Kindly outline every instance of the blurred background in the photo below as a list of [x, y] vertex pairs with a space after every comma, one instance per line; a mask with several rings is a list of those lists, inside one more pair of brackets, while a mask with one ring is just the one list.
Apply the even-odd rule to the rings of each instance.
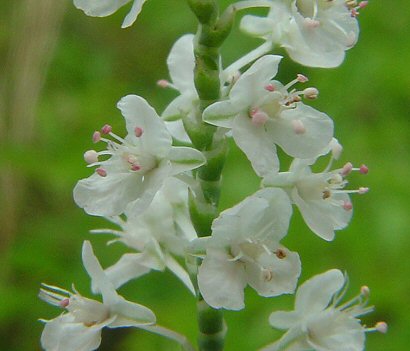
[[[90, 174], [83, 161], [83, 152], [94, 147], [91, 141], [92, 132], [109, 122], [121, 136], [124, 131], [123, 119], [114, 105], [123, 96], [130, 93], [142, 95], [160, 112], [175, 95], [172, 91], [161, 90], [155, 84], [158, 79], [168, 78], [165, 60], [174, 41], [182, 34], [195, 31], [196, 24], [184, 1], [154, 0], [147, 2], [135, 25], [123, 31], [120, 26], [129, 6], [106, 18], [88, 18], [68, 0], [22, 0], [0, 2], [0, 228], [0, 349], [9, 351], [40, 350], [39, 340], [43, 326], [38, 318], [53, 318], [61, 312], [38, 299], [37, 294], [41, 281], [70, 289], [72, 282], [85, 296], [90, 296], [89, 282], [80, 260], [82, 240], [91, 238], [97, 255], [105, 267], [115, 262], [125, 250], [119, 245], [104, 249], [108, 237], [90, 235], [88, 230], [108, 226], [105, 221], [87, 215], [72, 202], [72, 189], [78, 180]], [[304, 73], [320, 91], [320, 98], [310, 105], [329, 114], [335, 121], [335, 135], [344, 146], [344, 153], [338, 167], [349, 161], [357, 165], [368, 164], [370, 171], [367, 176], [355, 175], [350, 177], [350, 187], [369, 186], [371, 190], [367, 195], [353, 198], [355, 214], [349, 228], [339, 232], [333, 243], [324, 242], [307, 229], [296, 210], [285, 245], [300, 253], [303, 266], [301, 281], [331, 268], [346, 270], [350, 277], [349, 295], [355, 295], [364, 283], [371, 288], [371, 301], [377, 311], [364, 319], [369, 326], [380, 320], [386, 320], [390, 327], [388, 335], [368, 335], [367, 351], [406, 350], [410, 344], [409, 324], [410, 260], [409, 179], [410, 33], [409, 29], [410, 9], [404, 0], [392, 2], [373, 1], [360, 15], [361, 37], [355, 48], [348, 52], [345, 63], [337, 69], [307, 69], [286, 59], [282, 61], [279, 78], [283, 83], [292, 80], [296, 73]], [[179, 281], [166, 273], [153, 273], [127, 285], [120, 292], [128, 298], [146, 305], [155, 311], [161, 324], [185, 334], [194, 342], [196, 333], [195, 302]], [[254, 350], [272, 341], [280, 334], [268, 326], [268, 316], [274, 310], [291, 308], [294, 299], [288, 296], [270, 299], [260, 298], [250, 288], [246, 293], [247, 308], [239, 312], [227, 312], [228, 333], [226, 350]], [[242, 153], [232, 145], [225, 171], [221, 209], [231, 206], [256, 190], [259, 182]], [[136, 329], [104, 331], [101, 350], [179, 350], [176, 344]], [[236, 28], [223, 48], [223, 62], [227, 65], [261, 42], [241, 35]], [[289, 160], [283, 159], [283, 171]], [[231, 2], [224, 0], [221, 7]]]

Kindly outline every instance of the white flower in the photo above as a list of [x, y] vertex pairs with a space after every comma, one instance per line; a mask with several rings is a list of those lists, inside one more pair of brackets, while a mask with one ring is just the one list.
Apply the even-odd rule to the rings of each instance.
[[345, 292], [346, 278], [339, 270], [333, 269], [309, 279], [297, 289], [295, 301], [295, 310], [287, 312], [283, 311], [274, 312], [270, 315], [269, 322], [274, 328], [289, 330], [279, 341], [263, 349], [263, 351], [270, 351], [283, 350], [278, 346], [291, 345], [291, 351], [313, 350], [320, 351], [360, 351], [364, 349], [365, 331], [374, 331], [374, 328], [367, 329], [362, 326], [357, 318], [372, 311], [373, 307], [366, 307], [368, 299], [368, 288], [364, 287], [359, 295], [345, 303], [339, 304]]
[[292, 59], [306, 66], [319, 67], [335, 67], [340, 65], [344, 58], [346, 50], [354, 46], [357, 41], [359, 33], [358, 22], [346, 4], [346, 0], [274, 0], [267, 17], [259, 17], [251, 15], [244, 16], [241, 23], [241, 29], [252, 35], [263, 38], [267, 41], [280, 45], [286, 49]]
[[278, 243], [286, 235], [292, 210], [285, 193], [278, 189], [262, 189], [234, 207], [223, 212], [212, 224], [212, 237], [200, 239], [198, 241], [204, 240], [207, 253], [198, 271], [198, 283], [200, 291], [205, 301], [212, 307], [238, 310], [244, 308], [244, 288], [248, 284], [262, 296], [274, 296], [294, 292], [301, 268], [298, 254], [290, 251]]
[[[94, 141], [102, 140], [107, 143], [107, 150], [98, 153], [94, 151], [87, 152], [84, 157], [91, 166], [98, 166], [96, 173], [85, 179], [80, 180], [74, 189], [74, 201], [89, 214], [103, 216], [113, 216], [123, 213], [127, 207], [129, 213], [137, 214], [145, 210], [164, 181], [168, 177], [201, 166], [205, 161], [204, 156], [198, 151], [192, 148], [172, 146], [172, 138], [162, 121], [151, 106], [141, 97], [134, 95], [129, 95], [119, 100], [118, 107], [125, 118], [128, 135], [124, 139], [111, 132], [111, 126], [106, 125], [102, 130], [103, 134], [109, 134], [114, 140], [102, 138], [99, 132], [94, 133]], [[111, 156], [106, 160], [98, 161], [98, 155], [103, 157], [107, 155]]]
[[130, 280], [137, 278], [147, 273], [152, 269], [162, 271], [168, 268], [195, 294], [194, 288], [187, 272], [173, 256], [185, 257], [185, 249], [191, 240], [196, 238], [196, 233], [190, 221], [187, 204], [188, 198], [188, 190], [185, 184], [174, 178], [168, 178], [147, 209], [140, 216], [129, 215], [125, 221], [119, 217], [111, 218], [112, 221], [120, 226], [122, 230], [101, 229], [91, 231], [95, 233], [107, 233], [115, 235], [119, 238], [112, 241], [119, 241], [139, 253], [125, 253], [118, 262], [104, 271], [116, 289]]
[[194, 35], [190, 34], [186, 34], [177, 40], [173, 46], [167, 59], [167, 64], [172, 82], [160, 81], [159, 84], [163, 83], [164, 87], [170, 87], [178, 91], [181, 94], [169, 104], [164, 111], [161, 116], [166, 122], [167, 127], [175, 138], [181, 141], [190, 142], [190, 140], [184, 129], [181, 116], [190, 114], [197, 110], [198, 106], [198, 97], [194, 83], [194, 72], [195, 64], [194, 49], [193, 45]]
[[[132, 1], [133, 0], [74, 0], [74, 5], [79, 9], [83, 10], [86, 15], [94, 17], [103, 17], [108, 16], [116, 12], [119, 8]], [[130, 11], [125, 18], [122, 25], [122, 29], [130, 26], [134, 23], [142, 9], [142, 7], [146, 0], [134, 0], [132, 7]]]
[[288, 89], [296, 83], [308, 81], [306, 77], [299, 75], [295, 80], [284, 86], [280, 82], [270, 80], [276, 75], [281, 57], [273, 55], [266, 55], [254, 63], [237, 81], [230, 92], [228, 99], [211, 105], [204, 112], [204, 121], [222, 127], [231, 128], [234, 140], [247, 156], [251, 162], [257, 174], [261, 176], [274, 169], [278, 169], [279, 163], [276, 152], [275, 144], [281, 146], [286, 153], [294, 157], [303, 158], [310, 158], [316, 156], [331, 140], [333, 133], [333, 122], [328, 116], [300, 102], [300, 97], [304, 92], [293, 89], [288, 93]]
[[[345, 164], [342, 168], [334, 170], [330, 169], [334, 157], [333, 155], [328, 165], [322, 173], [312, 173], [310, 165], [314, 163], [316, 159], [307, 160], [295, 159], [292, 163], [288, 172], [279, 172], [275, 171], [265, 176], [263, 182], [264, 186], [268, 186], [279, 187], [286, 190], [291, 200], [299, 209], [306, 223], [313, 232], [322, 238], [328, 241], [333, 240], [335, 235], [334, 230], [340, 230], [347, 226], [352, 216], [352, 205], [348, 193], [356, 193], [363, 194], [367, 192], [369, 188], [361, 187], [356, 190], [343, 190], [347, 182], [344, 178], [353, 170], [358, 171], [363, 174], [367, 174], [367, 167], [363, 165], [359, 168], [353, 168], [351, 163]], [[331, 144], [331, 148], [337, 149], [341, 148], [335, 139]]]
[[146, 307], [126, 300], [117, 293], [105, 274], [94, 254], [90, 243], [86, 240], [83, 245], [82, 256], [84, 266], [94, 285], [97, 286], [102, 295], [103, 302], [85, 298], [76, 291], [72, 293], [66, 290], [57, 287], [46, 285], [40, 291], [39, 297], [50, 304], [63, 308], [67, 311], [54, 319], [47, 321], [41, 339], [42, 346], [45, 350], [54, 351], [89, 351], [97, 349], [101, 341], [101, 328], [136, 327], [155, 324], [156, 320], [154, 313]]

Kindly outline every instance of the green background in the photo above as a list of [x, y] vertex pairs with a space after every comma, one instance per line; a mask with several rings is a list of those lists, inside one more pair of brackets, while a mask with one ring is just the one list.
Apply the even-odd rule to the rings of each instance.
[[[132, 93], [143, 96], [160, 112], [176, 94], [156, 87], [157, 79], [168, 78], [165, 60], [174, 41], [184, 33], [195, 32], [196, 24], [185, 2], [174, 0], [149, 0], [135, 25], [123, 31], [120, 26], [129, 6], [106, 18], [89, 18], [68, 2], [55, 50], [49, 52], [51, 61], [36, 110], [35, 133], [30, 143], [22, 145], [18, 140], [1, 140], [0, 172], [8, 167], [24, 178], [25, 192], [18, 209], [19, 215], [16, 230], [7, 234], [11, 237], [0, 253], [0, 349], [9, 351], [40, 350], [39, 339], [43, 327], [37, 318], [53, 318], [61, 312], [36, 298], [40, 283], [45, 282], [67, 288], [73, 283], [85, 296], [90, 296], [88, 278], [81, 265], [80, 255], [82, 241], [89, 238], [104, 266], [112, 264], [126, 250], [120, 246], [104, 247], [108, 237], [89, 235], [89, 229], [107, 227], [104, 220], [87, 215], [72, 202], [72, 189], [78, 179], [88, 176], [91, 171], [85, 167], [82, 157], [84, 151], [94, 147], [91, 141], [92, 132], [109, 122], [121, 136], [124, 132], [123, 120], [115, 105], [122, 96]], [[349, 187], [369, 186], [371, 190], [366, 196], [354, 196], [354, 217], [349, 227], [338, 233], [333, 243], [324, 242], [308, 230], [296, 209], [285, 244], [301, 255], [303, 271], [300, 281], [331, 268], [346, 270], [350, 278], [350, 295], [354, 295], [363, 283], [371, 287], [371, 303], [376, 306], [376, 311], [364, 319], [369, 326], [382, 319], [389, 323], [389, 334], [368, 334], [367, 351], [408, 350], [410, 343], [409, 322], [410, 261], [409, 208], [409, 165], [410, 39], [409, 27], [410, 11], [406, 1], [392, 2], [373, 1], [360, 15], [361, 37], [356, 47], [349, 51], [343, 65], [336, 69], [312, 69], [300, 66], [285, 58], [280, 66], [279, 81], [288, 82], [298, 73], [308, 75], [311, 84], [320, 90], [320, 98], [310, 104], [335, 120], [335, 135], [345, 148], [338, 167], [349, 161], [356, 165], [367, 164], [371, 172], [366, 176], [355, 174], [350, 177]], [[171, 274], [155, 272], [119, 290], [128, 298], [146, 305], [155, 311], [160, 324], [170, 327], [195, 340], [196, 328], [195, 301]], [[273, 310], [292, 308], [292, 296], [268, 299], [260, 297], [251, 289], [246, 290], [246, 310], [226, 313], [228, 329], [226, 350], [254, 350], [272, 341], [280, 334], [268, 326], [268, 316]], [[258, 189], [259, 180], [255, 177], [245, 157], [232, 144], [224, 175], [221, 209], [231, 206]], [[176, 344], [136, 329], [104, 331], [101, 350], [178, 350]], [[239, 34], [236, 20], [235, 29], [223, 48], [223, 63], [228, 64], [261, 42]], [[9, 17], [18, 2], [2, 2], [0, 46], [3, 61], [7, 55], [14, 28]], [[0, 194], [3, 212], [9, 204], [5, 194]], [[283, 171], [289, 162], [283, 158]], [[230, 1], [221, 1], [222, 7]]]

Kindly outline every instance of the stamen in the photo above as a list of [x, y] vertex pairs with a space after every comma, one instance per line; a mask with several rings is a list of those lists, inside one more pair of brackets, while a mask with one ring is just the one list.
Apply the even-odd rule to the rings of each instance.
[[362, 286], [360, 290], [361, 295], [365, 297], [368, 297], [370, 294], [370, 290], [368, 286]]
[[320, 26], [320, 22], [317, 20], [309, 18], [304, 18], [304, 23], [305, 27], [310, 29], [314, 29]]
[[342, 167], [342, 168], [340, 172], [340, 174], [344, 177], [351, 173], [352, 169], [353, 171], [353, 167], [352, 163], [348, 162]]
[[306, 131], [306, 129], [302, 121], [298, 119], [294, 120], [292, 120], [292, 126], [295, 133], [295, 134], [300, 135], [305, 133]]
[[265, 90], [270, 91], [268, 92], [272, 92], [275, 91], [276, 87], [275, 88], [274, 84], [271, 83], [265, 86]]
[[287, 256], [286, 251], [282, 249], [278, 248], [280, 249], [278, 249], [274, 252], [277, 257], [277, 258], [282, 259], [286, 258]]
[[92, 164], [98, 162], [98, 153], [94, 150], [89, 150], [84, 153], [84, 159], [87, 164]]
[[351, 202], [347, 201], [344, 201], [342, 206], [344, 210], [348, 211], [352, 210], [353, 207]]
[[131, 167], [131, 170], [134, 171], [139, 171], [141, 168], [139, 165], [135, 164], [134, 163]]
[[111, 133], [112, 131], [112, 126], [108, 124], [105, 124], [101, 129], [101, 133], [103, 134], [107, 134], [106, 135]]
[[319, 93], [318, 89], [317, 89], [313, 87], [310, 87], [303, 90], [304, 99], [305, 98], [312, 100], [317, 99]]
[[267, 269], [263, 269], [262, 272], [262, 274], [264, 281], [271, 281], [273, 277], [273, 275], [271, 271]]
[[143, 129], [139, 127], [136, 127], [134, 130], [135, 136], [137, 137], [141, 137], [143, 133]]
[[358, 5], [360, 9], [361, 9], [365, 8], [368, 4], [368, 1], [361, 1]]
[[107, 175], [107, 173], [105, 169], [100, 167], [96, 169], [95, 172], [102, 177], [106, 177]]
[[361, 174], [367, 174], [369, 170], [367, 166], [363, 164], [363, 165], [360, 166], [359, 171]]
[[96, 131], [93, 133], [92, 140], [95, 144], [96, 143], [100, 141], [101, 139], [101, 133], [98, 131]]
[[369, 188], [367, 187], [361, 187], [358, 189], [358, 193], [360, 194], [364, 194], [368, 192], [369, 190]]
[[387, 333], [388, 329], [388, 326], [386, 322], [381, 321], [377, 323], [376, 323], [375, 327], [376, 331], [377, 331], [384, 334]]
[[65, 308], [69, 305], [70, 301], [67, 297], [66, 299], [65, 299], [61, 301], [60, 301], [59, 305], [63, 308]]
[[308, 81], [309, 79], [305, 76], [301, 74], [297, 74], [297, 78], [296, 78], [298, 82], [304, 83]]
[[159, 80], [157, 81], [157, 85], [162, 88], [167, 88], [170, 84], [170, 82], [164, 79]]
[[251, 110], [251, 120], [254, 125], [259, 126], [263, 125], [268, 121], [269, 117], [265, 112], [259, 110], [255, 110], [257, 111], [253, 113]]

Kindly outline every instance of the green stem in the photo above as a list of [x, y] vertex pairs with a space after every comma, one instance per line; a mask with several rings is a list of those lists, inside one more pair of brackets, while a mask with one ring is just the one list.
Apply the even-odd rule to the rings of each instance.
[[[198, 30], [195, 38], [194, 47], [195, 62], [194, 81], [199, 98], [198, 111], [183, 118], [184, 126], [195, 148], [203, 152], [208, 162], [194, 173], [200, 186], [190, 192], [190, 212], [192, 221], [199, 237], [206, 237], [211, 235], [211, 228], [212, 222], [218, 215], [218, 210], [221, 174], [226, 156], [227, 151], [225, 137], [218, 132], [218, 128], [202, 121], [202, 113], [208, 106], [220, 100], [221, 93], [220, 68], [220, 57], [219, 48], [229, 33], [233, 22], [234, 11], [229, 11], [220, 16], [216, 0], [187, 0], [192, 11], [199, 21]], [[199, 329], [198, 344], [200, 351], [222, 351], [224, 347], [224, 340], [226, 329], [222, 311], [211, 308], [203, 299], [198, 291], [198, 325]]]

